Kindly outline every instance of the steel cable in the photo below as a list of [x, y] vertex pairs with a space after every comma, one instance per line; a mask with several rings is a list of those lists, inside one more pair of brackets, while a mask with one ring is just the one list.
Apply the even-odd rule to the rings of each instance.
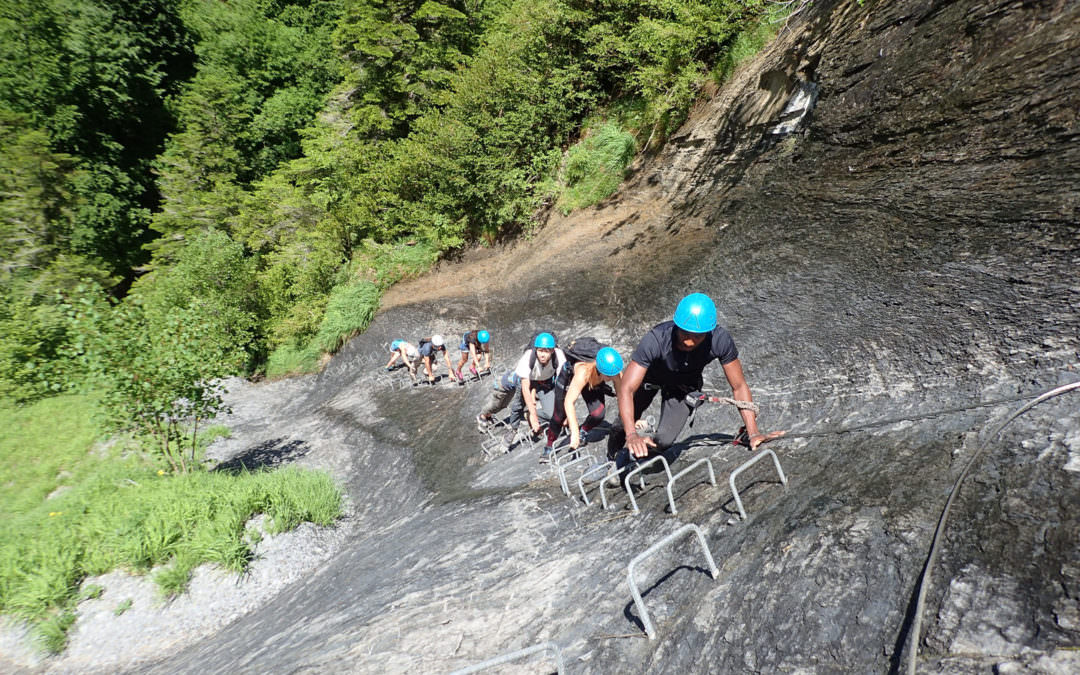
[[942, 534], [945, 528], [952, 505], [962, 483], [983, 452], [1002, 432], [1009, 423], [1040, 403], [1072, 390], [1080, 389], [1080, 381], [1050, 389], [1023, 406], [1006, 419], [990, 437], [984, 441], [967, 463], [955, 482], [943, 510], [934, 533], [926, 564], [919, 580], [919, 591], [914, 613], [914, 619], [909, 637], [910, 641], [908, 667], [908, 675], [915, 675], [917, 662], [919, 635], [921, 631], [921, 617], [933, 567], [936, 561]]

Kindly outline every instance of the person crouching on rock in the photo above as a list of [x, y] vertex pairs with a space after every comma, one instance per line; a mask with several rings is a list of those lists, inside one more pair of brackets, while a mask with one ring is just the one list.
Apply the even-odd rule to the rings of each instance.
[[[742, 417], [751, 449], [782, 435], [782, 431], [764, 434], [759, 431], [750, 389], [745, 380], [737, 348], [728, 331], [717, 324], [717, 313], [713, 300], [701, 293], [693, 293], [683, 298], [678, 305], [673, 320], [658, 324], [643, 337], [634, 351], [617, 388], [617, 397], [622, 428], [609, 435], [608, 458], [614, 459], [620, 468], [632, 461], [662, 453], [672, 445], [693, 411], [686, 395], [702, 388], [704, 367], [716, 359], [720, 362]], [[659, 391], [661, 395], [661, 410], [654, 436], [639, 435], [637, 423]]]
[[[385, 366], [385, 370], [389, 372], [394, 370], [396, 366], [395, 365], [399, 358], [401, 359], [403, 366], [407, 361], [407, 355], [400, 350], [401, 344], [408, 344], [405, 340], [395, 339], [390, 345], [390, 350], [391, 355], [389, 360]], [[415, 347], [412, 348], [415, 352]]]
[[[570, 434], [569, 448], [576, 449], [581, 446], [581, 432], [586, 434], [605, 419], [605, 396], [614, 395], [608, 384], [613, 383], [617, 389], [621, 384], [621, 373], [624, 363], [620, 353], [610, 346], [602, 346], [591, 338], [581, 338], [571, 343], [565, 350], [568, 360], [556, 379], [553, 413], [547, 429], [547, 442], [539, 460], [540, 464], [549, 462], [553, 451], [553, 444], [558, 437], [565, 422], [569, 428]], [[579, 396], [585, 403], [589, 414], [579, 430], [575, 405]], [[593, 359], [575, 360], [574, 354], [582, 354], [582, 350], [596, 354]]]
[[533, 348], [526, 350], [518, 362], [515, 371], [520, 383], [520, 393], [514, 400], [508, 424], [509, 428], [504, 437], [504, 442], [508, 448], [512, 446], [516, 435], [517, 427], [524, 418], [527, 422], [534, 438], [540, 435], [541, 418], [546, 421], [550, 419], [554, 406], [554, 391], [556, 375], [566, 362], [565, 354], [557, 347], [555, 338], [551, 333], [543, 332], [534, 337]]
[[441, 354], [447, 366], [451, 380], [455, 380], [455, 375], [445, 345], [444, 339], [440, 334], [436, 334], [428, 338], [421, 339], [418, 349], [428, 383], [435, 384], [435, 373], [437, 369], [436, 358]]
[[[460, 352], [460, 358], [455, 372], [459, 382], [464, 384], [464, 379], [462, 375], [462, 369], [466, 362], [470, 362], [469, 368], [470, 372], [474, 377], [479, 378], [479, 370], [489, 370], [491, 362], [490, 333], [486, 330], [474, 330], [463, 334], [459, 348]], [[484, 364], [481, 368], [480, 353], [484, 354]]]

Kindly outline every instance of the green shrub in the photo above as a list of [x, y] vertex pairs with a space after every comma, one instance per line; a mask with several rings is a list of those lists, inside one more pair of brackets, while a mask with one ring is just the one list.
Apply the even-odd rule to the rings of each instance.
[[336, 287], [331, 293], [322, 323], [313, 345], [320, 351], [331, 353], [336, 352], [347, 340], [365, 329], [373, 317], [378, 307], [382, 292], [374, 283], [364, 281]]
[[613, 122], [606, 122], [568, 150], [562, 176], [566, 186], [557, 204], [564, 215], [575, 209], [594, 205], [614, 192], [623, 180], [626, 168], [635, 155], [637, 147], [634, 136]]
[[341, 514], [341, 493], [327, 474], [290, 468], [269, 472], [231, 474], [198, 472], [172, 476], [131, 460], [102, 462], [97, 473], [78, 486], [31, 509], [0, 521], [0, 612], [26, 619], [39, 628], [49, 649], [62, 648], [71, 610], [79, 598], [82, 579], [122, 567], [139, 573], [155, 570], [154, 579], [166, 598], [184, 591], [195, 567], [208, 561], [231, 571], [243, 571], [253, 556], [244, 526], [256, 515], [264, 512], [269, 518], [267, 529], [272, 533], [288, 530], [305, 521], [328, 526]]

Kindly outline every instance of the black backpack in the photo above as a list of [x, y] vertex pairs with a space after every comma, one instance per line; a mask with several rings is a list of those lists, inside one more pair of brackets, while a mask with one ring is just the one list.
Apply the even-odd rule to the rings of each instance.
[[585, 362], [594, 361], [599, 350], [607, 346], [592, 337], [579, 337], [571, 342], [568, 346], [562, 348], [569, 364], [573, 365], [579, 362]]

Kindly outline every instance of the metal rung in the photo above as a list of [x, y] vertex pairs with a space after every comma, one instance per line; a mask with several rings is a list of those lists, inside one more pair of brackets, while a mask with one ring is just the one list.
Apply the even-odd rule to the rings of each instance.
[[503, 445], [502, 438], [489, 438], [481, 443], [481, 447], [486, 457], [490, 457], [496, 454], [502, 454], [494, 452], [496, 449], [500, 449]]
[[582, 463], [586, 461], [595, 462], [595, 458], [589, 453], [585, 453], [563, 464], [557, 465], [557, 469], [559, 476], [561, 486], [564, 493], [567, 497], [571, 496], [565, 473], [566, 469]]
[[468, 675], [536, 653], [551, 650], [556, 664], [556, 670], [559, 675], [563, 675], [565, 666], [559, 646], [552, 642], [546, 642], [534, 646], [508, 653], [480, 663], [461, 669], [452, 672], [451, 675]]
[[707, 465], [708, 469], [710, 483], [714, 486], [717, 486], [714, 470], [711, 461], [707, 456], [696, 461], [672, 476], [666, 487], [671, 512], [672, 516], [677, 514], [673, 492], [673, 487], [676, 480], [699, 466], [703, 464]]
[[[611, 461], [607, 461], [602, 464], [598, 464], [588, 469], [582, 473], [578, 480], [578, 486], [582, 496], [585, 506], [591, 505], [584, 484], [588, 475], [599, 473], [602, 469], [605, 475], [601, 479], [602, 483], [613, 477], [617, 478], [617, 468], [615, 462]], [[600, 490], [603, 508], [607, 509], [606, 496], [601, 486]]]
[[[605, 478], [601, 483], [600, 489], [603, 508], [606, 510], [608, 506], [608, 502], [605, 489], [608, 485], [609, 478]], [[640, 487], [644, 490], [645, 484], [644, 476], [639, 476]], [[618, 480], [618, 474], [614, 474], [615, 482], [611, 487], [620, 487]]]
[[555, 471], [559, 465], [563, 462], [580, 455], [580, 453], [586, 452], [586, 446], [584, 443], [577, 448], [571, 448], [569, 438], [567, 438], [562, 445], [553, 448], [551, 459], [552, 470]]
[[[666, 459], [663, 455], [657, 455], [643, 462], [639, 463], [637, 467], [630, 471], [624, 479], [624, 486], [633, 508], [633, 513], [639, 513], [639, 509], [636, 502], [636, 499], [630, 486], [630, 481], [632, 477], [639, 474], [646, 468], [659, 461], [662, 465], [670, 483], [672, 476], [669, 465]], [[640, 479], [642, 488], [645, 484], [643, 475]]]
[[635, 604], [647, 634], [650, 640], [656, 637], [655, 631], [634, 578], [634, 567], [649, 557], [665, 546], [686, 534], [692, 532], [696, 535], [707, 560], [712, 578], [717, 579], [719, 575], [719, 571], [715, 564], [708, 547], [703, 534], [696, 524], [687, 524], [661, 540], [655, 543], [637, 556], [629, 563], [627, 572], [629, 584]]
[[771, 456], [774, 465], [782, 484], [786, 486], [787, 480], [776, 455], [771, 449], [765, 449], [740, 466], [731, 473], [729, 479], [729, 485], [734, 498], [742, 520], [746, 520], [747, 516], [736, 488], [735, 481], [736, 476], [755, 464], [766, 456]]

